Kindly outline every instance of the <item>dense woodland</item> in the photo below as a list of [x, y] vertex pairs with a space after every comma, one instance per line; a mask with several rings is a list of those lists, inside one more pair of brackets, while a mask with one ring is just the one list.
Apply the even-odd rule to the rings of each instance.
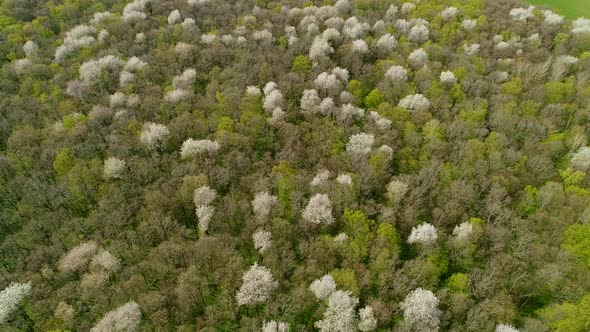
[[590, 23], [589, 19], [568, 20], [547, 9], [507, 0], [310, 0], [103, 0], [0, 0], [0, 331], [324, 331], [411, 331], [590, 332]]

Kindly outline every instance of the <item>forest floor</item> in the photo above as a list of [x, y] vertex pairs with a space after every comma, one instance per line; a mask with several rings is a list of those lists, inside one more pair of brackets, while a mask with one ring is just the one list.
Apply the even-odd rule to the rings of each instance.
[[584, 16], [590, 18], [590, 0], [529, 0], [529, 2], [535, 5], [546, 5], [552, 7], [555, 11], [572, 19]]

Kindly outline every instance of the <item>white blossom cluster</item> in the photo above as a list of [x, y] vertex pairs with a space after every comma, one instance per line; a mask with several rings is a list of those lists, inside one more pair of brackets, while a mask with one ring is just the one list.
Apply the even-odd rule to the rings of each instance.
[[546, 23], [550, 25], [559, 25], [564, 23], [564, 17], [550, 10], [545, 10], [543, 12], [545, 19], [545, 23]]
[[251, 96], [258, 97], [262, 95], [261, 89], [256, 86], [248, 86], [246, 89], [246, 95]]
[[469, 32], [473, 30], [476, 26], [477, 25], [477, 21], [473, 19], [464, 19], [461, 23], [461, 27], [465, 30]]
[[98, 249], [97, 243], [93, 241], [89, 241], [80, 244], [73, 248], [60, 259], [57, 265], [59, 271], [63, 273], [69, 273], [81, 270], [86, 267], [89, 261], [96, 253]]
[[26, 69], [32, 65], [34, 63], [28, 58], [22, 58], [24, 59], [19, 59], [15, 60], [12, 62], [13, 68], [16, 74], [20, 76], [24, 73]]
[[519, 330], [514, 327], [514, 326], [506, 324], [498, 324], [495, 329], [495, 332], [519, 332]]
[[374, 312], [372, 307], [370, 306], [364, 306], [366, 307], [360, 309], [359, 312], [359, 318], [358, 329], [363, 332], [374, 331], [377, 326], [377, 321], [375, 317], [374, 316]]
[[430, 244], [436, 241], [438, 237], [436, 228], [432, 224], [428, 223], [424, 223], [417, 226], [413, 227], [407, 241], [411, 244], [417, 243], [426, 244]]
[[432, 292], [421, 288], [417, 288], [409, 293], [401, 304], [400, 306], [403, 312], [404, 318], [404, 323], [415, 328], [412, 330], [421, 331], [437, 331], [440, 321], [441, 312], [438, 308], [438, 299]]
[[278, 198], [275, 196], [267, 192], [260, 192], [256, 194], [256, 195], [252, 203], [253, 212], [258, 219], [265, 219], [270, 214], [272, 210], [278, 203]]
[[454, 19], [457, 15], [459, 11], [456, 7], [452, 6], [444, 9], [440, 14], [441, 17], [446, 21], [450, 21]]
[[430, 101], [426, 97], [421, 94], [415, 94], [413, 95], [409, 95], [400, 100], [398, 106], [402, 107], [410, 111], [428, 111], [431, 105]]
[[353, 181], [351, 176], [347, 174], [341, 174], [336, 178], [336, 182], [342, 185], [348, 186], [352, 186], [353, 185]]
[[175, 51], [178, 56], [183, 59], [187, 59], [190, 55], [193, 48], [191, 44], [183, 42], [178, 42], [175, 46]]
[[328, 306], [322, 320], [315, 322], [314, 326], [321, 332], [340, 331], [356, 331], [358, 319], [356, 314], [355, 309], [359, 302], [358, 298], [354, 297], [348, 291], [338, 290], [333, 292], [332, 292], [328, 299]]
[[68, 55], [82, 48], [90, 46], [96, 39], [92, 36], [96, 31], [93, 27], [85, 25], [78, 25], [67, 32], [62, 45], [57, 48], [55, 52], [55, 62], [62, 63]]
[[277, 322], [273, 320], [274, 321], [269, 321], [264, 323], [262, 330], [262, 332], [288, 332], [290, 331], [288, 323], [282, 322]]
[[533, 12], [535, 8], [534, 6], [530, 6], [527, 8], [513, 8], [509, 13], [509, 14], [513, 19], [517, 21], [526, 22], [526, 20], [534, 16]]
[[169, 15], [167, 20], [169, 25], [173, 25], [182, 21], [182, 19], [180, 11], [178, 9], [174, 9]]
[[189, 99], [191, 96], [191, 94], [188, 90], [184, 89], [174, 89], [170, 91], [165, 95], [165, 100], [170, 103], [177, 103], [181, 101]]
[[418, 24], [413, 26], [410, 30], [408, 37], [409, 40], [418, 43], [416, 44], [421, 44], [428, 40], [429, 38], [429, 30], [427, 26], [423, 24]]
[[192, 29], [196, 28], [196, 21], [192, 18], [188, 17], [190, 18], [185, 18], [181, 24], [182, 28], [186, 30], [194, 30]]
[[272, 242], [271, 240], [272, 234], [268, 231], [264, 231], [266, 230], [259, 229], [252, 236], [254, 244], [254, 247], [262, 254], [269, 248]]
[[212, 0], [187, 0], [188, 4], [192, 6], [202, 6], [209, 3]]
[[340, 124], [344, 125], [351, 121], [356, 119], [360, 119], [364, 116], [365, 112], [365, 110], [361, 108], [355, 106], [349, 103], [342, 105], [337, 116], [337, 120], [338, 120]]
[[406, 2], [402, 4], [401, 8], [401, 12], [403, 15], [407, 15], [408, 13], [416, 8], [416, 3]]
[[112, 55], [108, 55], [96, 60], [90, 60], [85, 62], [80, 66], [79, 70], [79, 74], [82, 81], [88, 84], [94, 84], [100, 77], [102, 73], [102, 70], [115, 70], [125, 65], [124, 61]]
[[133, 332], [138, 331], [141, 319], [141, 312], [139, 306], [136, 302], [131, 301], [107, 313], [94, 327], [90, 329], [90, 332]]
[[400, 202], [407, 192], [409, 188], [409, 185], [405, 182], [398, 180], [393, 180], [388, 184], [387, 189], [387, 195], [390, 200], [396, 204]]
[[262, 43], [266, 43], [268, 44], [272, 42], [274, 38], [273, 37], [273, 33], [266, 29], [262, 29], [264, 30], [258, 30], [253, 32], [252, 35], [252, 40]]
[[586, 33], [590, 32], [590, 19], [582, 17], [577, 19], [573, 21], [571, 33], [576, 34]]
[[327, 182], [331, 174], [329, 170], [325, 169], [321, 169], [312, 180], [310, 183], [310, 186], [315, 187], [323, 185]]
[[30, 282], [26, 283], [22, 283], [12, 282], [10, 285], [0, 292], [0, 324], [6, 322], [12, 312], [16, 310], [23, 299], [26, 296], [30, 293], [32, 287]]
[[161, 146], [166, 143], [170, 134], [169, 129], [165, 125], [149, 122], [144, 124], [142, 130], [140, 134], [140, 142], [145, 145], [150, 149], [154, 149]]
[[334, 242], [337, 243], [342, 243], [349, 239], [347, 234], [342, 232], [343, 233], [340, 233], [336, 236], [334, 238]]
[[314, 81], [315, 86], [321, 91], [330, 94], [335, 94], [341, 91], [342, 88], [348, 81], [349, 74], [347, 69], [336, 67], [330, 73], [326, 72], [323, 72], [318, 75]]
[[269, 269], [263, 266], [259, 266], [256, 262], [243, 276], [243, 282], [236, 296], [237, 303], [240, 305], [256, 304], [266, 302], [278, 286], [278, 282], [274, 280]]
[[173, 82], [173, 87], [176, 89], [186, 89], [196, 81], [196, 74], [197, 74], [195, 69], [190, 68], [185, 70], [184, 70], [182, 74], [179, 75], [174, 77]]
[[414, 51], [409, 54], [408, 59], [410, 64], [413, 68], [418, 69], [423, 67], [427, 64], [428, 60], [428, 56], [425, 50], [421, 48]]
[[590, 170], [590, 147], [586, 146], [583, 146], [576, 152], [572, 155], [571, 159], [571, 163], [574, 168], [582, 171], [586, 171]]
[[359, 134], [355, 134], [350, 137], [348, 142], [346, 148], [347, 153], [354, 155], [366, 155], [370, 153], [375, 140], [374, 134], [360, 133]]
[[200, 40], [201, 42], [202, 43], [206, 45], [210, 45], [214, 43], [217, 39], [218, 37], [216, 34], [212, 33], [207, 33], [209, 34], [204, 34], [202, 35]]
[[182, 159], [187, 159], [192, 158], [203, 155], [214, 155], [220, 149], [220, 145], [218, 142], [206, 139], [201, 140], [197, 140], [190, 138], [183, 142], [181, 147], [180, 154]]
[[110, 157], [104, 161], [103, 175], [105, 179], [118, 179], [122, 178], [125, 168], [125, 161], [115, 157]]
[[148, 17], [144, 11], [147, 4], [152, 2], [155, 0], [134, 0], [125, 6], [123, 10], [122, 17], [124, 21], [128, 23], [132, 23], [146, 19]]
[[283, 95], [275, 82], [268, 82], [265, 86], [263, 90], [264, 94], [263, 106], [266, 111], [267, 112], [272, 114], [275, 109], [281, 109], [285, 102]]
[[369, 116], [375, 124], [379, 130], [384, 131], [388, 130], [391, 127], [392, 121], [382, 116], [377, 112], [372, 110], [369, 114]]
[[448, 86], [453, 86], [457, 81], [457, 80], [453, 72], [449, 71], [443, 71], [445, 72], [441, 72], [440, 79], [441, 84]]
[[300, 102], [300, 108], [306, 113], [314, 113], [319, 112], [319, 105], [321, 101], [317, 90], [313, 89], [304, 89]]
[[328, 39], [327, 39], [322, 36], [316, 36], [312, 43], [308, 54], [310, 59], [317, 62], [322, 59], [327, 57], [334, 52], [333, 48], [330, 44]]
[[351, 47], [351, 51], [354, 53], [364, 54], [368, 53], [369, 50], [368, 45], [365, 40], [361, 39], [358, 39], [353, 41]]
[[401, 66], [396, 65], [392, 66], [387, 70], [384, 77], [395, 83], [404, 82], [408, 81], [407, 80], [407, 72], [405, 68]]
[[104, 19], [112, 16], [112, 13], [107, 11], [103, 11], [105, 12], [98, 12], [94, 13], [93, 17], [90, 21], [90, 22], [92, 25], [96, 25], [98, 24]]
[[477, 55], [480, 49], [480, 45], [476, 43], [472, 44], [466, 45], [462, 48], [464, 49], [464, 53], [469, 56], [470, 55]]
[[23, 46], [23, 50], [27, 58], [28, 57], [29, 58], [35, 56], [37, 53], [39, 48], [37, 44], [34, 42], [30, 40], [28, 40]]
[[382, 35], [377, 41], [375, 45], [377, 49], [385, 53], [387, 53], [391, 52], [396, 49], [398, 45], [397, 41], [394, 36], [389, 33]]
[[473, 225], [469, 222], [463, 222], [455, 227], [453, 230], [453, 235], [457, 240], [462, 241], [468, 240], [473, 232]]
[[331, 201], [327, 195], [318, 193], [312, 196], [306, 207], [303, 211], [302, 216], [303, 220], [315, 224], [330, 224], [334, 221], [334, 217], [332, 215], [332, 205]]
[[369, 31], [371, 27], [368, 23], [361, 23], [354, 15], [345, 21], [342, 29], [342, 33], [346, 36], [351, 39], [356, 39], [360, 38]]
[[335, 281], [331, 275], [327, 274], [322, 277], [313, 281], [310, 285], [310, 289], [319, 300], [323, 300], [329, 297], [336, 289], [336, 285]]
[[193, 202], [195, 206], [195, 212], [198, 220], [198, 224], [199, 230], [202, 235], [206, 233], [209, 227], [210, 222], [215, 210], [211, 204], [214, 200], [216, 196], [216, 191], [212, 189], [208, 186], [202, 186], [194, 190], [193, 195]]

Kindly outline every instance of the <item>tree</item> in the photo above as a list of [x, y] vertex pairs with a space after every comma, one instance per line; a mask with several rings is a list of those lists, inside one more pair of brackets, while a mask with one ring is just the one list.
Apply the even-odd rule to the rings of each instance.
[[317, 193], [309, 201], [307, 205], [302, 214], [302, 218], [307, 222], [315, 224], [331, 224], [334, 220], [332, 213], [332, 204], [329, 198], [326, 194], [321, 194]]
[[111, 157], [106, 159], [104, 163], [104, 169], [103, 174], [106, 179], [113, 179], [122, 178], [125, 168], [125, 161], [115, 157]]
[[320, 278], [313, 281], [309, 288], [313, 292], [317, 299], [323, 300], [328, 298], [336, 289], [336, 284], [334, 279], [331, 275], [327, 274]]
[[13, 282], [0, 293], [0, 325], [7, 321], [9, 317], [17, 308], [20, 304], [24, 297], [30, 293], [32, 287], [30, 282], [26, 283], [21, 283]]
[[85, 268], [90, 260], [96, 253], [98, 249], [96, 242], [92, 241], [87, 241], [89, 242], [84, 242], [73, 248], [60, 259], [58, 263], [58, 268], [61, 272], [65, 273], [69, 273], [79, 271]]
[[278, 203], [278, 198], [275, 196], [267, 192], [261, 192], [257, 193], [253, 201], [252, 200], [252, 205], [253, 211], [258, 220], [263, 220], [268, 217], [272, 210]]
[[404, 318], [404, 324], [410, 326], [419, 331], [438, 331], [439, 328], [441, 312], [438, 308], [438, 299], [432, 292], [421, 288], [417, 288], [409, 293], [401, 304], [400, 306], [403, 312]]
[[424, 223], [417, 226], [413, 227], [411, 233], [408, 238], [407, 242], [411, 244], [415, 243], [430, 244], [436, 241], [438, 237], [437, 232], [435, 227], [429, 223]]
[[181, 159], [188, 159], [207, 154], [208, 155], [214, 155], [220, 149], [220, 145], [218, 142], [206, 139], [202, 140], [197, 140], [190, 138], [183, 142], [180, 152]]
[[236, 296], [238, 305], [247, 305], [263, 303], [267, 301], [278, 286], [278, 282], [274, 280], [271, 273], [267, 267], [259, 266], [256, 262], [242, 277], [243, 282]]
[[358, 298], [352, 297], [349, 291], [336, 290], [328, 297], [328, 307], [322, 320], [315, 322], [314, 326], [320, 331], [325, 332], [333, 331], [350, 332], [357, 330], [357, 323], [358, 319], [356, 315], [355, 309], [358, 304]]
[[131, 301], [107, 313], [90, 331], [93, 332], [131, 332], [138, 331], [141, 319], [141, 312], [139, 306], [136, 302]]
[[374, 316], [373, 309], [370, 305], [360, 309], [359, 312], [360, 321], [358, 325], [358, 329], [364, 332], [368, 331], [372, 331], [376, 329], [377, 325], [377, 321]]
[[350, 137], [348, 142], [346, 146], [346, 150], [349, 154], [356, 155], [366, 155], [370, 153], [375, 139], [373, 134], [359, 133], [360, 134], [355, 134]]
[[252, 237], [254, 242], [254, 247], [262, 254], [269, 248], [272, 242], [271, 239], [272, 234], [270, 232], [260, 229], [254, 233]]

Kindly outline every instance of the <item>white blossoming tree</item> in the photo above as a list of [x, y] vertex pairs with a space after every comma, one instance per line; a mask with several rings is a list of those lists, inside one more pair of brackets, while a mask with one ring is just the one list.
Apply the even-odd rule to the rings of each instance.
[[417, 226], [413, 227], [409, 237], [408, 238], [408, 243], [413, 244], [415, 243], [428, 244], [434, 243], [438, 237], [436, 228], [432, 224], [428, 223], [424, 223]]
[[317, 299], [323, 300], [327, 298], [336, 290], [336, 285], [335, 281], [331, 275], [327, 274], [320, 278], [313, 281], [309, 288], [313, 292]]
[[271, 240], [272, 234], [268, 231], [264, 231], [266, 230], [259, 229], [252, 236], [254, 244], [254, 247], [262, 254], [269, 248], [272, 242]]
[[339, 290], [332, 292], [328, 299], [328, 306], [322, 320], [315, 322], [314, 326], [321, 332], [330, 332], [335, 331], [352, 332], [357, 330], [358, 319], [355, 309], [359, 302], [358, 298], [354, 297], [348, 291]]
[[432, 292], [421, 288], [417, 288], [409, 293], [401, 304], [400, 306], [403, 312], [404, 318], [404, 323], [415, 331], [438, 331], [440, 320], [441, 312], [438, 308], [438, 299]]
[[360, 309], [359, 312], [359, 320], [358, 329], [361, 331], [366, 332], [375, 330], [377, 326], [377, 321], [375, 317], [374, 316], [373, 308], [370, 306], [364, 306], [366, 307]]
[[278, 286], [278, 282], [274, 280], [271, 273], [267, 267], [259, 266], [256, 262], [243, 276], [243, 282], [236, 296], [236, 298], [238, 305], [253, 305], [266, 302]]
[[335, 221], [332, 215], [332, 203], [327, 194], [315, 194], [310, 200], [303, 212], [302, 215], [303, 220], [315, 224], [330, 224]]
[[32, 287], [30, 282], [24, 283], [13, 282], [10, 285], [0, 292], [0, 325], [6, 322], [11, 314], [17, 309], [21, 302], [30, 292]]
[[133, 332], [138, 331], [141, 320], [141, 313], [138, 303], [131, 301], [107, 313], [94, 327], [90, 329], [90, 332]]

